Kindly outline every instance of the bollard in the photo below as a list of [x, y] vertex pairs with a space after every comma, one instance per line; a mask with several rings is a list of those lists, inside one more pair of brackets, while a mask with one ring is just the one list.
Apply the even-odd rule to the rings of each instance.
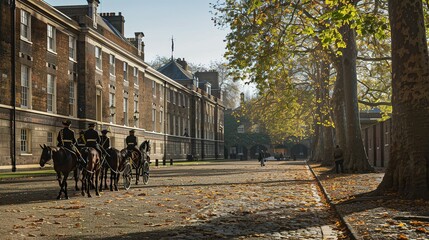
[[163, 159], [163, 165], [166, 165], [166, 159]]
[[170, 165], [173, 165], [173, 159], [170, 159]]
[[159, 165], [158, 160], [157, 158], [155, 161], [155, 166], [158, 166]]

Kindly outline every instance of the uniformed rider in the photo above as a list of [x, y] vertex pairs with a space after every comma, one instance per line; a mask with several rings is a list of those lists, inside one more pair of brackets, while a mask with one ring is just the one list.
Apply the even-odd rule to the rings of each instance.
[[135, 135], [135, 130], [133, 129], [129, 131], [129, 136], [126, 137], [127, 150], [128, 150], [126, 158], [130, 156], [131, 156], [132, 151], [136, 151], [139, 155], [140, 158], [142, 155], [140, 151], [137, 147], [138, 145], [137, 138]]
[[110, 143], [110, 139], [107, 135], [108, 132], [110, 132], [109, 130], [105, 129], [101, 131], [102, 135], [100, 138], [101, 144], [101, 145], [106, 151], [111, 148]]
[[75, 147], [76, 141], [74, 131], [70, 129], [71, 124], [71, 120], [65, 120], [61, 122], [63, 123], [64, 128], [60, 130], [57, 137], [58, 147], [63, 147], [67, 149], [72, 153], [73, 153], [78, 157], [81, 155]]
[[85, 133], [82, 129], [79, 133], [79, 136], [77, 140], [77, 146], [80, 150], [81, 149], [84, 147], [85, 147], [86, 143], [86, 141], [84, 137], [84, 133]]
[[86, 130], [84, 134], [84, 138], [86, 141], [85, 147], [90, 147], [95, 148], [98, 152], [101, 159], [101, 150], [99, 146], [100, 142], [100, 138], [98, 133], [99, 132], [94, 129], [95, 127], [95, 123], [89, 123], [88, 125], [88, 129]]

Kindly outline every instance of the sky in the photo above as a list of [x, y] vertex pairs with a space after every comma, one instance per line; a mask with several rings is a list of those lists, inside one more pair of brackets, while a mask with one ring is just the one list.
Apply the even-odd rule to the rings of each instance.
[[[145, 62], [152, 62], [157, 56], [166, 57], [171, 57], [171, 39], [173, 36], [174, 42], [174, 58], [184, 58], [188, 63], [208, 65], [214, 61], [222, 61], [225, 50], [225, 44], [224, 39], [228, 31], [220, 29], [213, 25], [210, 3], [215, 3], [217, 0], [100, 0], [98, 12], [121, 12], [125, 19], [125, 37], [134, 37], [134, 32], [143, 32], [145, 35], [144, 39], [145, 45]], [[43, 0], [52, 6], [69, 5], [87, 5], [87, 0]]]

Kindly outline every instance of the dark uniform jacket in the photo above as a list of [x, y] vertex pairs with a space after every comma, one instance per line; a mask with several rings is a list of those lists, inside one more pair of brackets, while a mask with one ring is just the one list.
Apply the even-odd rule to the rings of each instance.
[[57, 146], [61, 147], [62, 146], [67, 148], [71, 150], [73, 150], [73, 146], [76, 142], [74, 131], [70, 129], [67, 126], [59, 131], [57, 138], [58, 144]]
[[100, 136], [101, 146], [106, 150], [110, 148], [110, 138], [106, 136], [102, 136], [104, 135]]
[[99, 135], [97, 131], [93, 129], [89, 129], [85, 131], [84, 136], [84, 137], [86, 141], [86, 147], [90, 147], [97, 148], [97, 144], [100, 144], [100, 140]]
[[86, 141], [84, 137], [85, 136], [82, 136], [78, 138], [77, 141], [77, 145], [80, 149], [81, 148], [86, 146]]
[[340, 148], [336, 148], [334, 151], [334, 157], [335, 161], [343, 160], [344, 156], [343, 150]]
[[136, 149], [138, 144], [137, 141], [137, 137], [133, 135], [130, 135], [126, 137], [126, 139], [127, 149], [130, 150]]

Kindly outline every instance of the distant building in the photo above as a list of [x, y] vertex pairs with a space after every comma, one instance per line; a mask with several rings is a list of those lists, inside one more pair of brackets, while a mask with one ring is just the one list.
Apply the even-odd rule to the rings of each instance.
[[[96, 122], [98, 130], [109, 129], [113, 147], [120, 149], [125, 147], [124, 140], [130, 129], [135, 129], [140, 144], [144, 138], [152, 141], [151, 157], [161, 159], [186, 159], [187, 155], [191, 154], [201, 159], [215, 159], [223, 157], [223, 113], [224, 109], [221, 98], [207, 93], [208, 88], [200, 90], [197, 79], [188, 70], [182, 73], [192, 78], [183, 80], [165, 74], [150, 67], [144, 60], [145, 53], [143, 32], [136, 32], [134, 37], [128, 38], [123, 37], [125, 20], [121, 13], [98, 13], [99, 0], [89, 0], [87, 5], [53, 7], [40, 0], [17, 0], [15, 9], [6, 1], [0, 1], [0, 95], [0, 165], [36, 163], [40, 156], [39, 144], [56, 145], [56, 136], [61, 127], [61, 121], [69, 118], [72, 122], [72, 128], [76, 131], [86, 129], [89, 122]], [[216, 78], [205, 79], [201, 77], [201, 81], [213, 81], [212, 85], [216, 84]], [[12, 13], [16, 14], [15, 22], [10, 21]], [[13, 45], [16, 52], [12, 54]]]

